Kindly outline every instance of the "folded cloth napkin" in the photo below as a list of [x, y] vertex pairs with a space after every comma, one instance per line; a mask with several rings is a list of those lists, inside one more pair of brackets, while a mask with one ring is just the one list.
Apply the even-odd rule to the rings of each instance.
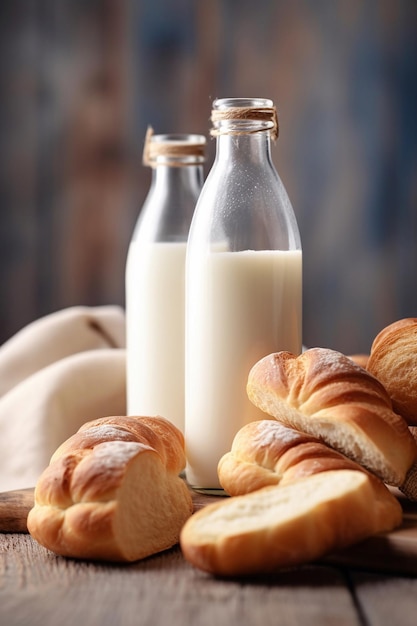
[[91, 349], [112, 348], [125, 348], [125, 321], [124, 312], [121, 307], [108, 305], [100, 307], [86, 307], [78, 306], [64, 309], [41, 318], [29, 324], [13, 336], [0, 347], [0, 397], [19, 382], [43, 367], [55, 362], [66, 356]]
[[126, 382], [124, 341], [125, 331], [124, 311], [118, 307], [75, 307], [46, 316], [26, 327], [0, 348], [0, 380], [2, 384], [2, 394], [0, 398], [0, 492], [34, 486], [56, 448], [85, 422], [102, 416], [126, 414], [125, 386]]

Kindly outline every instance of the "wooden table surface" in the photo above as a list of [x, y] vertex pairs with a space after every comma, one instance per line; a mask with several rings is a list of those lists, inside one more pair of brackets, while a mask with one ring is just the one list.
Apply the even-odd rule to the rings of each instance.
[[[197, 570], [184, 560], [178, 547], [133, 564], [119, 565], [72, 560], [55, 555], [36, 543], [27, 533], [0, 533], [0, 626], [87, 626], [91, 625], [110, 626], [204, 626], [288, 626], [415, 626], [417, 622], [417, 577], [405, 574], [383, 573], [374, 567], [372, 572], [330, 561], [300, 567], [259, 578], [222, 580]], [[360, 546], [351, 552], [353, 560], [357, 563]]]
[[403, 576], [397, 577], [324, 565], [305, 566], [263, 578], [243, 580], [220, 580], [195, 569], [184, 560], [178, 547], [131, 565], [112, 565], [72, 560], [57, 556], [39, 546], [28, 534], [0, 534], [0, 625], [5, 626], [94, 625], [107, 626], [128, 625], [171, 626], [250, 626], [254, 625], [323, 626], [414, 626], [417, 622], [417, 579]]

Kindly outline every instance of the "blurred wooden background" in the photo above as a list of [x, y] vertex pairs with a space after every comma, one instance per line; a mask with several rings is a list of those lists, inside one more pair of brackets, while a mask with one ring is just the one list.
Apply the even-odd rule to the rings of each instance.
[[[156, 132], [194, 132], [208, 134], [211, 102], [215, 97], [256, 96], [272, 98], [278, 107], [281, 133], [272, 155], [291, 199], [299, 222], [304, 248], [304, 344], [332, 347], [347, 352], [366, 351], [378, 330], [399, 317], [417, 316], [417, 3], [413, 0], [295, 0], [211, 0], [206, 2], [191, 0], [1, 0], [0, 9], [0, 343], [35, 318], [74, 304], [124, 303], [124, 270], [128, 241], [149, 185], [151, 173], [140, 164], [146, 126], [152, 124]], [[215, 143], [209, 142], [207, 170], [211, 165]]]

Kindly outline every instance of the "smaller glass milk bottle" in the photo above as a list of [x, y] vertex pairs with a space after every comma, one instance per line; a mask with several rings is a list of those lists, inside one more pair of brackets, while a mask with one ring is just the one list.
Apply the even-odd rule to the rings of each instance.
[[128, 415], [160, 415], [168, 419], [182, 431], [184, 430], [184, 333], [185, 265], [186, 243], [193, 213], [203, 182], [203, 168], [206, 138], [200, 135], [182, 134], [154, 135], [150, 128], [145, 139], [144, 164], [152, 167], [152, 180], [150, 189], [135, 227], [129, 247], [126, 266], [126, 294], [127, 410]]
[[249, 370], [261, 358], [273, 352], [284, 350], [297, 354], [301, 352], [302, 292], [302, 254], [298, 226], [289, 198], [271, 160], [270, 145], [279, 132], [276, 111], [272, 101], [264, 99], [220, 99], [214, 101], [212, 115], [212, 134], [216, 136], [216, 157], [199, 198], [190, 229], [186, 262], [186, 393], [185, 438], [188, 462], [186, 472], [187, 482], [196, 489], [215, 491], [219, 489], [217, 466], [222, 455], [229, 451], [234, 437], [238, 430], [247, 423], [265, 416], [247, 398], [246, 387]]

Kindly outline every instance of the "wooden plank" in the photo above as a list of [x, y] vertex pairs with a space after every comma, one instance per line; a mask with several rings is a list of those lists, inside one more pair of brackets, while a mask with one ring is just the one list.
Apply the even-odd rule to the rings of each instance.
[[0, 532], [12, 532], [16, 533], [23, 532], [27, 532], [26, 520], [29, 510], [32, 508], [34, 500], [34, 492], [33, 488], [23, 489], [0, 493]]
[[[411, 626], [417, 611], [417, 580], [345, 571], [339, 567], [320, 564], [288, 569], [272, 575], [244, 579], [224, 580], [209, 575], [194, 568], [184, 560], [179, 547], [130, 565], [117, 565], [67, 559], [55, 555], [37, 544], [27, 533], [9, 533], [0, 535], [0, 622], [9, 626], [44, 625], [58, 620], [64, 626], [80, 621], [87, 626], [99, 623], [105, 626], [116, 623], [158, 626], [169, 622], [174, 626], [205, 626], [214, 623], [247, 626], [257, 623], [278, 626], [282, 624], [318, 626], [336, 623], [340, 626], [354, 626], [365, 623], [370, 626]], [[22, 511], [30, 504], [33, 490], [22, 490], [7, 496]], [[194, 494], [195, 510], [219, 498]]]
[[390, 578], [383, 575], [358, 572], [350, 572], [350, 584], [354, 592], [358, 608], [362, 618], [362, 624], [373, 624], [377, 625], [388, 624], [395, 626], [415, 626], [417, 622], [417, 580], [413, 578], [402, 577]]
[[72, 560], [56, 556], [39, 546], [26, 534], [0, 534], [0, 622], [12, 626], [22, 625], [40, 626], [55, 623], [65, 626], [74, 624], [111, 626], [115, 624], [132, 625], [210, 626], [214, 624], [248, 626], [261, 623], [265, 626], [277, 626], [285, 624], [295, 626], [319, 626], [336, 623], [341, 626], [358, 626], [357, 611], [342, 573], [333, 568], [320, 566], [297, 568], [259, 579], [226, 581], [208, 575], [194, 568], [183, 559], [179, 547], [131, 565], [112, 565]]

